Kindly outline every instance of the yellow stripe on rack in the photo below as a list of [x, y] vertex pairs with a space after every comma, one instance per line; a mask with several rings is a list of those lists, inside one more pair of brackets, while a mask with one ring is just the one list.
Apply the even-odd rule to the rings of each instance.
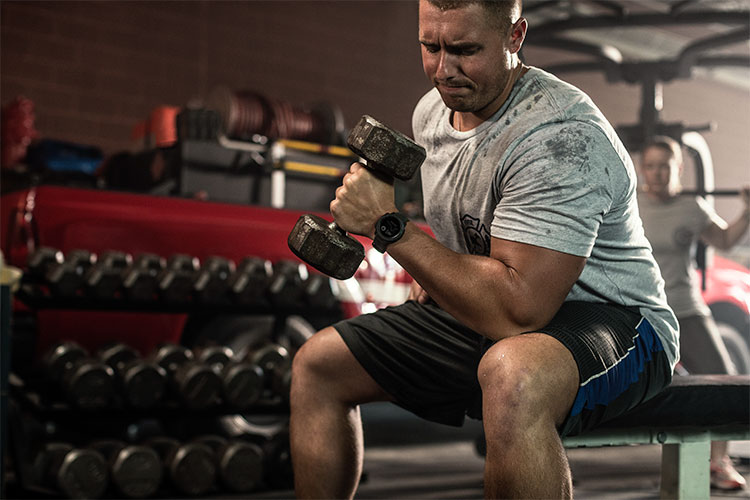
[[329, 145], [325, 145], [303, 141], [284, 139], [277, 141], [282, 144], [287, 148], [318, 153], [328, 154], [337, 156], [350, 157], [356, 157], [349, 149], [339, 146]]
[[335, 167], [330, 167], [300, 162], [288, 161], [284, 161], [283, 166], [284, 170], [300, 172], [333, 177], [342, 177], [346, 171]]

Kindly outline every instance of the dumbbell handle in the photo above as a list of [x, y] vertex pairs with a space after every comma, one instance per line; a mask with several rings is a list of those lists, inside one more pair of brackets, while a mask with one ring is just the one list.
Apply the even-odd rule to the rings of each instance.
[[742, 190], [728, 189], [717, 189], [709, 191], [693, 190], [684, 190], [679, 193], [682, 195], [705, 196], [739, 196], [742, 194]]
[[348, 233], [343, 229], [334, 221], [333, 221], [329, 223], [328, 227], [332, 230], [338, 231], [340, 233], [345, 236], [348, 236]]

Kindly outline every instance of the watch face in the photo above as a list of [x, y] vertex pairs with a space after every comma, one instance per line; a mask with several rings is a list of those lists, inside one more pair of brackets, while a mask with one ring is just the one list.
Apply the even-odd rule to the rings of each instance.
[[380, 218], [378, 222], [378, 230], [381, 236], [386, 239], [390, 239], [398, 237], [403, 229], [403, 222], [396, 217], [391, 215], [387, 215]]

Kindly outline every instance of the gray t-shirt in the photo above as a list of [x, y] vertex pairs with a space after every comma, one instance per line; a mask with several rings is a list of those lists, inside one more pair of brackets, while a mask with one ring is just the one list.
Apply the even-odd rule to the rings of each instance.
[[645, 195], [639, 195], [638, 201], [645, 232], [653, 248], [653, 254], [661, 270], [665, 283], [665, 289], [668, 301], [678, 318], [696, 315], [706, 316], [710, 315], [710, 310], [702, 298], [700, 286], [693, 262], [697, 242], [701, 233], [713, 221], [720, 225], [724, 223], [707, 201], [701, 197], [679, 196], [667, 201], [659, 201]]
[[678, 328], [676, 319], [666, 303], [663, 282], [642, 229], [636, 199], [636, 178], [631, 159], [610, 125], [587, 95], [576, 88], [537, 68], [531, 68], [515, 85], [503, 106], [487, 121], [470, 131], [458, 132], [450, 125], [451, 110], [446, 107], [436, 89], [430, 91], [417, 103], [412, 122], [416, 141], [427, 149], [427, 159], [421, 169], [427, 222], [440, 242], [457, 252], [489, 256], [491, 237], [525, 243], [588, 258], [585, 267], [565, 300], [613, 303], [638, 307], [655, 329], [673, 366], [678, 360]]

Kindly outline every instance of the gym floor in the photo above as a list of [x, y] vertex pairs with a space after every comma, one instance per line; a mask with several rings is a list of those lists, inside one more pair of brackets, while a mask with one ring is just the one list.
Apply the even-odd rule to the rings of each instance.
[[[483, 499], [482, 479], [483, 461], [474, 450], [474, 440], [481, 430], [481, 423], [467, 420], [463, 428], [453, 428], [423, 421], [391, 405], [375, 404], [363, 408], [366, 447], [365, 460], [365, 477], [356, 496], [361, 499]], [[574, 481], [574, 494], [577, 499], [597, 499], [622, 500], [659, 498], [660, 464], [661, 457], [660, 446], [639, 446], [568, 450]], [[731, 449], [746, 458], [738, 464], [738, 469], [750, 483], [750, 464], [746, 461], [750, 453], [750, 442], [732, 443]], [[750, 490], [728, 493], [712, 491], [711, 499], [732, 498], [750, 498]], [[292, 498], [294, 493], [290, 491], [262, 492], [249, 498]]]

